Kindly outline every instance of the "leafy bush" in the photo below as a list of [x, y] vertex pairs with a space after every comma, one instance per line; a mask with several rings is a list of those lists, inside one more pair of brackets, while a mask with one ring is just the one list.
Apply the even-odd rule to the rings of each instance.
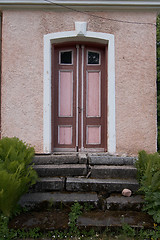
[[34, 155], [34, 148], [15, 137], [11, 138], [6, 137], [0, 140], [0, 210], [4, 215], [9, 217], [13, 212], [21, 196], [28, 191], [29, 187], [35, 183], [37, 179], [37, 174], [29, 164], [30, 164]]
[[157, 153], [152, 154], [148, 154], [144, 151], [140, 151], [142, 152], [139, 152], [139, 157], [137, 163], [136, 161], [136, 165], [138, 172], [138, 177], [140, 184], [140, 190], [144, 192], [145, 198], [145, 202], [144, 211], [145, 209], [148, 213], [148, 214], [152, 215], [155, 222], [160, 223], [160, 155]]
[[[141, 185], [142, 184], [143, 186], [147, 186], [147, 187], [151, 185], [155, 178], [156, 177], [157, 179], [157, 175], [160, 170], [160, 155], [157, 153], [152, 154], [148, 154], [144, 151], [140, 151], [142, 152], [139, 152], [138, 160], [136, 161], [136, 165], [138, 172], [138, 179]], [[155, 177], [154, 176], [155, 173], [157, 173]], [[143, 185], [142, 183], [143, 181]]]

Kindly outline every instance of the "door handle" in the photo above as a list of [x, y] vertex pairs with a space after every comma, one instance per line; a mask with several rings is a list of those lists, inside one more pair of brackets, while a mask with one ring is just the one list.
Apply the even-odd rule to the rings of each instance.
[[79, 107], [78, 108], [78, 113], [82, 113], [81, 112], [83, 109]]

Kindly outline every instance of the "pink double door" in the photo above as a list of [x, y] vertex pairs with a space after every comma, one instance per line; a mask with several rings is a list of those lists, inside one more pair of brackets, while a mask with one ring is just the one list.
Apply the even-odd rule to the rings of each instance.
[[107, 117], [107, 96], [106, 65], [107, 65], [105, 56], [106, 56], [107, 47], [95, 47], [85, 44], [71, 44], [66, 46], [53, 45], [52, 48], [52, 141], [53, 151], [106, 151], [107, 149], [106, 143], [107, 135], [106, 127]]

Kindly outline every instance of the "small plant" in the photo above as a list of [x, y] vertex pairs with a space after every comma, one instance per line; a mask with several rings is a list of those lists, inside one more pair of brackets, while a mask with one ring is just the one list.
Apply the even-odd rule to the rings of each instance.
[[87, 212], [93, 209], [94, 207], [92, 204], [88, 203], [84, 203], [83, 210], [83, 211]]
[[17, 137], [11, 138], [5, 137], [0, 140], [0, 210], [5, 216], [10, 217], [13, 213], [20, 198], [24, 193], [28, 191], [29, 187], [35, 183], [37, 179], [37, 174], [35, 170], [29, 165], [31, 162], [34, 155], [34, 148], [27, 144], [21, 141]]
[[143, 228], [139, 230], [137, 234], [138, 238], [136, 239], [141, 240], [148, 239], [155, 240], [159, 240], [160, 238], [160, 227], [158, 226], [156, 225], [158, 224], [154, 224], [154, 229], [143, 229]]
[[56, 203], [52, 200], [54, 199], [50, 199], [48, 203], [47, 209], [50, 210], [52, 209], [55, 204]]
[[29, 229], [28, 231], [23, 229], [17, 230], [17, 233], [18, 237], [22, 239], [27, 238], [31, 238], [35, 239], [41, 237], [42, 235], [42, 233], [41, 233], [39, 228], [32, 228], [34, 229]]
[[0, 239], [5, 239], [6, 237], [6, 240], [9, 236], [8, 221], [10, 220], [8, 218], [2, 215], [0, 217]]
[[16, 207], [14, 210], [12, 217], [14, 217], [20, 215], [21, 213], [25, 213], [29, 211], [29, 208], [20, 206], [18, 203]]
[[127, 237], [131, 237], [131, 238], [135, 237], [136, 233], [134, 228], [133, 228], [127, 224], [124, 223], [122, 226], [122, 230], [123, 234], [127, 235]]
[[9, 218], [5, 216], [1, 215], [0, 218], [0, 239], [3, 240], [17, 239], [17, 232], [12, 229], [10, 230], [8, 227]]
[[78, 217], [82, 214], [82, 211], [81, 211], [83, 207], [77, 202], [76, 202], [72, 205], [71, 210], [71, 212], [69, 214], [69, 219], [70, 233], [71, 235], [75, 235], [76, 233], [77, 237], [79, 235], [79, 231], [77, 225], [76, 225]]

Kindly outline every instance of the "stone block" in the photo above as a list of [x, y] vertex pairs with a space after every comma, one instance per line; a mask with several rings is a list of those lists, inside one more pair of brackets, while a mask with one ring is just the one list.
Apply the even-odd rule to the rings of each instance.
[[135, 163], [136, 159], [137, 158], [131, 157], [121, 157], [106, 155], [107, 154], [103, 155], [102, 154], [100, 155], [96, 155], [88, 154], [89, 162], [90, 165], [133, 165]]
[[64, 189], [65, 178], [58, 178], [54, 177], [56, 178], [40, 178], [40, 180], [34, 185], [33, 186], [31, 190], [32, 191], [39, 192], [54, 191], [63, 191]]
[[91, 166], [90, 170], [91, 172], [91, 178], [120, 178], [125, 179], [132, 178], [136, 178], [137, 173], [137, 169], [135, 167], [131, 166], [127, 166], [123, 165], [123, 166], [112, 166], [102, 165], [94, 165], [96, 166]]
[[105, 212], [98, 210], [96, 210], [89, 213], [85, 213], [78, 218], [77, 225], [80, 227], [106, 227], [120, 227], [124, 225], [124, 223], [125, 223], [132, 227], [139, 228], [145, 227], [148, 228], [152, 228], [153, 226], [153, 221], [152, 217], [147, 214], [143, 212], [129, 211], [105, 211]]
[[77, 154], [68, 155], [68, 154], [63, 155], [61, 154], [58, 155], [58, 154], [49, 155], [45, 154], [47, 155], [36, 155], [33, 160], [33, 164], [34, 163], [37, 165], [42, 165], [53, 164], [57, 165], [64, 164], [77, 164], [78, 162], [78, 158]]
[[53, 202], [53, 204], [64, 203], [68, 204], [72, 204], [76, 201], [80, 202], [81, 203], [93, 203], [97, 204], [98, 200], [97, 194], [95, 193], [74, 193], [62, 192], [64, 193], [59, 192], [45, 193], [47, 192], [42, 192], [40, 193], [28, 193], [21, 197], [20, 202], [19, 200], [20, 205], [24, 207], [25, 206], [35, 207], [36, 205], [38, 208], [38, 205], [43, 203], [44, 202]]
[[82, 164], [87, 164], [87, 157], [85, 153], [79, 153], [78, 155], [79, 159], [79, 163]]
[[108, 198], [106, 200], [107, 209], [110, 210], [115, 210], [124, 211], [131, 210], [136, 211], [140, 211], [143, 206], [144, 201], [144, 197], [140, 195], [132, 196], [127, 198], [123, 196], [115, 194], [113, 195], [112, 195]]
[[66, 190], [69, 191], [85, 191], [89, 192], [90, 191], [99, 192], [103, 191], [108, 193], [117, 192], [123, 192], [121, 191], [125, 188], [130, 188], [133, 192], [137, 191], [139, 186], [137, 181], [133, 179], [132, 180], [128, 180], [122, 179], [123, 180], [117, 179], [94, 179], [76, 178], [67, 178], [66, 183]]
[[34, 168], [37, 172], [40, 178], [41, 177], [48, 177], [65, 176], [85, 176], [87, 173], [87, 166], [84, 164], [68, 164], [56, 165], [52, 164], [54, 165], [35, 165]]

